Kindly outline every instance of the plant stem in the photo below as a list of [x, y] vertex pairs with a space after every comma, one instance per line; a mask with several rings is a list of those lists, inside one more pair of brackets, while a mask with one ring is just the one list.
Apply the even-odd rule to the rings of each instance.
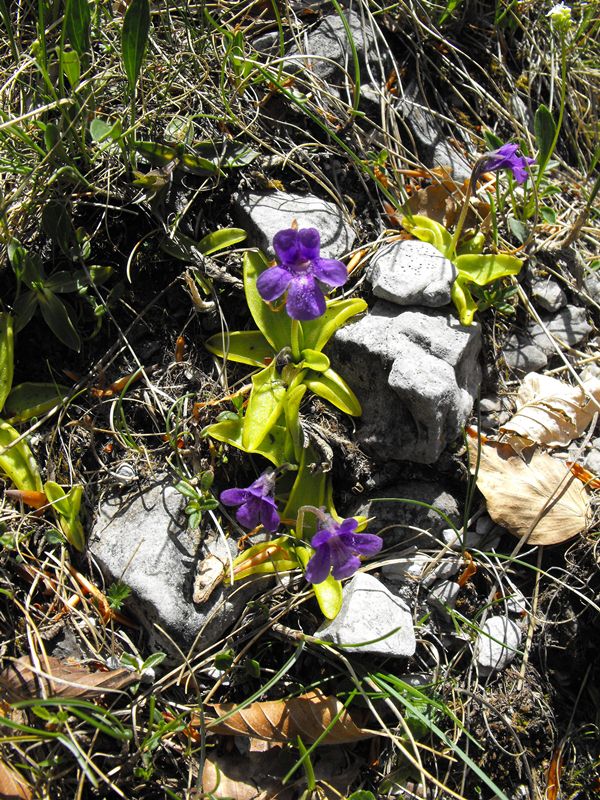
[[469, 208], [470, 198], [473, 192], [474, 176], [476, 174], [477, 164], [476, 164], [473, 170], [472, 175], [467, 187], [460, 215], [455, 227], [455, 229], [448, 252], [445, 256], [452, 261], [455, 259], [457, 246], [467, 215]]
[[292, 356], [296, 364], [301, 360], [301, 342], [303, 338], [301, 325], [299, 321], [295, 319], [291, 319], [291, 344]]

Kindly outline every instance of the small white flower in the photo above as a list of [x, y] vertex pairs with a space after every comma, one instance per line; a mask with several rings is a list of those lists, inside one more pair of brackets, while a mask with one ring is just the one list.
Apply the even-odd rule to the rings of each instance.
[[550, 19], [552, 27], [562, 34], [567, 33], [570, 28], [572, 23], [571, 12], [571, 8], [563, 2], [560, 2], [554, 5], [547, 15]]

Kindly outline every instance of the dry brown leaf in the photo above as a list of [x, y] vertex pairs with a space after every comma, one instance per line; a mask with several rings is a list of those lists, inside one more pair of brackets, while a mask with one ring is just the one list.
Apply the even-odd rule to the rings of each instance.
[[0, 800], [31, 800], [32, 796], [32, 788], [22, 776], [15, 770], [0, 759]]
[[[257, 750], [256, 747], [243, 756], [238, 752], [218, 753], [211, 751], [206, 759], [202, 775], [204, 792], [216, 798], [232, 798], [236, 800], [290, 800], [300, 796], [305, 783], [303, 771], [299, 769], [294, 775], [291, 782], [284, 787], [282, 783], [284, 777], [297, 761], [297, 756], [291, 749], [266, 743], [266, 749]], [[342, 747], [314, 751], [310, 758], [318, 786], [318, 796], [324, 800], [336, 800], [347, 796], [360, 770], [360, 761], [354, 754], [350, 755]]]
[[600, 410], [600, 380], [591, 378], [583, 382], [584, 389], [578, 385], [574, 386], [552, 377], [535, 373], [530, 373], [525, 376], [517, 394], [517, 411], [509, 421], [500, 427], [499, 431], [515, 449], [519, 450], [534, 443], [554, 447], [566, 444], [581, 435], [590, 424], [595, 413]]
[[[208, 727], [212, 732], [228, 735], [243, 735], [275, 742], [288, 742], [300, 736], [305, 743], [310, 743], [319, 738], [339, 712], [339, 717], [321, 742], [323, 744], [339, 744], [352, 742], [373, 736], [356, 725], [350, 714], [334, 696], [327, 696], [317, 690], [308, 693], [293, 699], [258, 702], [234, 713], [225, 720], [212, 722]], [[235, 704], [217, 704], [212, 706], [219, 717], [229, 713], [236, 708]]]
[[[29, 699], [40, 695], [40, 681], [49, 697], [90, 698], [109, 690], [121, 690], [140, 678], [136, 673], [125, 669], [91, 672], [77, 664], [71, 665], [53, 657], [40, 661], [40, 670], [33, 666], [30, 657], [23, 657], [16, 660], [0, 674], [0, 690], [5, 692], [10, 702]], [[51, 675], [55, 680], [39, 675], [40, 671]]]
[[[538, 449], [530, 449], [518, 455], [509, 444], [496, 442], [481, 438], [476, 484], [487, 501], [487, 510], [492, 519], [520, 538], [528, 534], [527, 544], [551, 545], [566, 541], [587, 528], [591, 517], [590, 503], [583, 484], [570, 471], [565, 463]], [[478, 456], [478, 431], [467, 428], [470, 468], [475, 473]]]
[[210, 753], [205, 760], [202, 776], [203, 787], [205, 792], [216, 798], [230, 798], [234, 800], [292, 800], [297, 794], [292, 786], [282, 787], [282, 779], [293, 765], [295, 758], [287, 751], [282, 753], [280, 748], [270, 748], [269, 751], [244, 757], [238, 753], [222, 754]]

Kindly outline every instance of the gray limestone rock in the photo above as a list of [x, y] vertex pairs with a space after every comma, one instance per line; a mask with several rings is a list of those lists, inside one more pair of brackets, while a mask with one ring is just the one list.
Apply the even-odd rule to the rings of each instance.
[[549, 312], [557, 312], [567, 304], [567, 298], [565, 293], [557, 282], [549, 279], [536, 280], [532, 287], [532, 298], [537, 305]]
[[443, 580], [435, 584], [431, 590], [427, 599], [427, 602], [442, 614], [447, 614], [449, 609], [453, 609], [456, 603], [457, 597], [460, 591], [460, 585], [455, 581]]
[[[574, 347], [584, 341], [592, 331], [592, 326], [586, 321], [586, 309], [574, 306], [568, 306], [560, 311], [548, 321], [544, 321], [549, 332], [570, 347]], [[533, 344], [538, 347], [549, 356], [554, 355], [556, 351], [543, 329], [538, 325], [533, 325], [529, 331]]]
[[371, 263], [368, 278], [372, 284], [375, 296], [402, 306], [408, 305], [437, 307], [449, 304], [451, 300], [451, 288], [457, 273], [451, 261], [444, 257], [431, 243], [414, 240], [394, 241], [378, 251]]
[[442, 165], [449, 167], [455, 180], [460, 181], [470, 178], [472, 168], [465, 157], [450, 144], [448, 137], [444, 132], [440, 121], [423, 96], [416, 81], [412, 81], [404, 87], [403, 96], [398, 99], [399, 110], [404, 119], [405, 124], [414, 138], [421, 160], [428, 166], [433, 167]]
[[[539, 371], [546, 367], [549, 359], [556, 355], [556, 350], [550, 338], [539, 324], [533, 324], [525, 331], [512, 335], [504, 345], [503, 352], [507, 366], [520, 373], [526, 373], [532, 371]], [[569, 347], [575, 347], [584, 341], [593, 330], [591, 325], [587, 322], [585, 308], [573, 306], [566, 306], [552, 317], [543, 321], [550, 334]]]
[[[292, 46], [288, 52], [289, 57], [286, 61], [286, 69], [291, 71], [301, 68], [314, 74], [323, 80], [332, 81], [337, 84], [346, 82], [341, 67], [353, 75], [352, 48], [344, 23], [339, 15], [331, 14], [322, 18], [317, 27], [305, 28], [303, 47]], [[367, 18], [361, 20], [361, 15], [351, 10], [344, 13], [350, 30], [360, 65], [364, 66], [375, 46], [375, 34]], [[373, 58], [374, 66], [379, 63]]]
[[355, 234], [352, 228], [346, 221], [338, 206], [331, 202], [309, 195], [300, 195], [277, 191], [262, 193], [240, 193], [234, 197], [233, 213], [239, 225], [247, 231], [251, 243], [257, 246], [273, 258], [272, 238], [280, 230], [290, 227], [295, 218], [300, 228], [313, 227], [319, 230], [321, 237], [321, 256], [331, 258], [338, 258], [351, 249], [355, 239]]
[[413, 582], [418, 581], [429, 563], [431, 562], [431, 557], [425, 554], [415, 552], [414, 556], [395, 559], [389, 563], [383, 565], [381, 570], [384, 577], [393, 583]]
[[344, 586], [344, 598], [342, 607], [337, 617], [321, 626], [316, 635], [321, 639], [341, 645], [351, 645], [369, 642], [353, 648], [351, 652], [368, 653], [385, 656], [400, 657], [408, 657], [414, 654], [416, 647], [416, 642], [410, 610], [404, 601], [393, 595], [377, 578], [365, 573], [357, 573], [350, 582]]
[[522, 633], [521, 627], [513, 620], [505, 616], [491, 616], [485, 621], [475, 643], [474, 652], [477, 663], [481, 672], [485, 674], [501, 670], [513, 660], [521, 643]]
[[372, 502], [368, 499], [364, 501], [352, 511], [352, 515], [362, 515], [373, 519], [368, 528], [369, 532], [376, 533], [385, 528], [384, 541], [386, 547], [400, 543], [406, 546], [413, 545], [429, 547], [439, 539], [448, 522], [435, 509], [439, 510], [455, 524], [459, 523], [460, 515], [457, 501], [444, 487], [441, 483], [424, 481], [407, 481], [378, 491], [378, 496], [388, 498], [397, 498], [408, 501], [412, 500], [430, 505], [432, 509], [409, 502], [398, 502], [393, 499], [380, 502]]
[[458, 436], [471, 411], [481, 378], [478, 357], [481, 345], [481, 333], [478, 325], [462, 326], [453, 314], [438, 311], [409, 308], [400, 311], [390, 303], [379, 301], [368, 315], [336, 332], [330, 352], [333, 363], [358, 396], [363, 409], [358, 436], [358, 442], [378, 460], [408, 460], [420, 463], [434, 463], [449, 442]]
[[[209, 552], [227, 562], [229, 549], [226, 543], [209, 533], [206, 542], [200, 544], [199, 535], [186, 530], [186, 519], [182, 512], [187, 500], [165, 479], [143, 490], [121, 497], [114, 495], [102, 502], [89, 542], [90, 553], [102, 569], [108, 581], [122, 580], [133, 590], [128, 604], [149, 633], [153, 644], [172, 654], [175, 650], [169, 636], [182, 648], [189, 648], [198, 636], [197, 649], [202, 649], [217, 641], [240, 614], [248, 597], [218, 584], [206, 602], [197, 605], [192, 601], [196, 570]], [[164, 628], [168, 636], [164, 636], [156, 626]]]
[[526, 335], [519, 335], [515, 334], [510, 337], [503, 348], [503, 355], [506, 363], [509, 368], [519, 373], [525, 374], [531, 372], [539, 371], [545, 368], [548, 362], [548, 358], [546, 354], [542, 349], [531, 342], [531, 338]]

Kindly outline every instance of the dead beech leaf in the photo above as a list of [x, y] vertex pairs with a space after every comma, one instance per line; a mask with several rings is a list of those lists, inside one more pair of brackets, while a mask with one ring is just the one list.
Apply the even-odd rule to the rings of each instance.
[[[228, 735], [242, 735], [274, 742], [282, 742], [295, 741], [299, 735], [305, 743], [311, 743], [320, 737], [339, 712], [340, 715], [327, 735], [321, 740], [321, 744], [340, 744], [352, 742], [374, 735], [365, 731], [356, 725], [351, 715], [334, 696], [327, 696], [317, 689], [296, 698], [281, 700], [258, 702], [236, 712], [222, 721], [217, 720], [208, 724], [210, 732]], [[229, 713], [237, 707], [232, 704], [217, 704], [212, 706], [219, 717]]]
[[229, 798], [233, 800], [291, 800], [298, 795], [292, 786], [282, 787], [282, 779], [293, 765], [294, 759], [288, 751], [281, 752], [281, 748], [277, 747], [261, 753], [251, 753], [244, 757], [237, 753], [222, 754], [210, 753], [205, 760], [202, 776], [203, 790], [215, 798]]
[[[591, 518], [591, 507], [584, 486], [570, 471], [564, 462], [541, 450], [532, 448], [519, 454], [508, 444], [481, 438], [479, 460], [476, 479], [477, 485], [487, 501], [487, 510], [491, 518], [519, 538], [529, 534], [526, 543], [540, 545], [556, 544], [566, 541], [587, 528]], [[478, 433], [474, 428], [467, 429], [469, 456], [471, 472], [475, 472], [478, 456]]]
[[32, 788], [21, 775], [4, 761], [0, 759], [0, 800], [31, 800], [32, 796]]
[[[54, 657], [40, 660], [40, 669], [34, 667], [29, 657], [23, 657], [16, 660], [0, 674], [0, 690], [6, 693], [9, 701], [14, 702], [40, 696], [40, 681], [48, 696], [71, 698], [91, 698], [110, 690], [121, 690], [140, 678], [136, 673], [126, 669], [91, 672], [81, 665], [75, 664], [68, 664]], [[40, 674], [40, 671], [53, 676], [49, 678]]]
[[536, 443], [554, 447], [566, 444], [582, 435], [591, 422], [595, 413], [600, 410], [600, 380], [591, 378], [583, 382], [584, 389], [578, 385], [574, 386], [552, 377], [535, 373], [530, 373], [525, 376], [517, 394], [517, 411], [509, 421], [500, 427], [499, 431], [516, 450]]

